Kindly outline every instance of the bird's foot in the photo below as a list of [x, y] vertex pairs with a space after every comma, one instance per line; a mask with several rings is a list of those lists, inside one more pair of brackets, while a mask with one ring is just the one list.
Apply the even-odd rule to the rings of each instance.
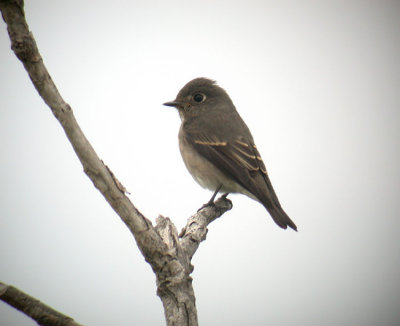
[[[222, 183], [216, 190], [208, 202], [202, 205], [197, 211], [198, 212], [204, 208], [216, 205], [214, 203], [214, 201], [216, 196], [222, 187]], [[224, 199], [229, 194], [227, 193], [223, 195]]]
[[204, 204], [196, 211], [198, 212], [207, 207], [210, 207], [215, 205], [214, 202], [208, 202]]

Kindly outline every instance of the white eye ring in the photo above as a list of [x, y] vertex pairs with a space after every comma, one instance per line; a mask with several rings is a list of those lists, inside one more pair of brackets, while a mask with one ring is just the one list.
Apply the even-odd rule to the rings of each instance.
[[206, 97], [207, 96], [202, 93], [197, 93], [193, 95], [193, 100], [198, 103], [201, 103], [205, 101]]

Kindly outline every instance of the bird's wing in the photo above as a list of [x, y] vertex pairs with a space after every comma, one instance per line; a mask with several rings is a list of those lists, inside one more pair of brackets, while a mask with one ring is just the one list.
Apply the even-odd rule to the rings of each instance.
[[285, 229], [289, 226], [293, 229], [297, 231], [297, 227], [282, 208], [270, 181], [265, 166], [257, 149], [252, 140], [241, 137], [236, 138], [230, 141], [225, 141], [214, 136], [210, 136], [203, 134], [185, 134], [186, 141], [194, 147], [194, 149], [218, 168], [255, 196], [265, 207], [269, 212], [276, 224]]
[[259, 199], [260, 201], [265, 202], [266, 199], [279, 208], [280, 206], [279, 202], [271, 183], [268, 177], [266, 169], [261, 157], [254, 143], [243, 137], [238, 137], [230, 141], [226, 141], [218, 138], [214, 135], [213, 136], [202, 134], [191, 134], [186, 134], [186, 139], [200, 154], [206, 158], [218, 168]]

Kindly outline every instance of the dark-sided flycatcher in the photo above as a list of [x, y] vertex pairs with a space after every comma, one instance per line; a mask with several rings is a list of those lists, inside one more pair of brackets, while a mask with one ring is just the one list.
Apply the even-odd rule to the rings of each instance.
[[250, 131], [238, 113], [228, 94], [212, 80], [205, 78], [196, 78], [185, 85], [180, 91], [174, 101], [163, 104], [177, 108], [182, 121], [179, 133], [179, 146], [185, 165], [196, 181], [203, 187], [216, 192], [231, 193], [241, 193], [263, 204], [279, 227], [284, 229], [288, 226], [297, 231], [297, 227], [282, 208], [279, 202], [268, 176], [265, 166], [257, 149]]

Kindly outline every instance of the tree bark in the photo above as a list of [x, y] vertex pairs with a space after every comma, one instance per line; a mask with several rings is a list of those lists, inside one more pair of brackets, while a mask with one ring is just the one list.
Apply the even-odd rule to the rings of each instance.
[[[215, 205], [204, 208], [189, 218], [187, 225], [181, 233], [181, 239], [178, 235], [176, 229], [171, 220], [160, 216], [157, 220], [156, 227], [152, 225], [151, 221], [142, 215], [125, 194], [125, 189], [106, 165], [102, 162], [85, 136], [75, 118], [71, 106], [62, 99], [44, 64], [32, 34], [29, 30], [25, 17], [22, 0], [0, 0], [0, 8], [3, 18], [7, 25], [12, 50], [23, 64], [34, 86], [63, 128], [65, 133], [81, 163], [85, 172], [96, 187], [127, 226], [133, 235], [139, 248], [145, 259], [151, 266], [157, 278], [157, 292], [163, 303], [167, 325], [197, 325], [197, 313], [191, 275], [193, 268], [190, 261], [201, 241], [205, 239], [208, 224], [232, 208], [232, 203], [224, 197], [216, 201]], [[22, 311], [36, 320], [30, 311], [22, 309]], [[16, 288], [8, 288], [7, 293], [11, 293]], [[45, 325], [65, 325], [57, 323], [49, 323]], [[0, 299], [6, 301], [2, 295]]]
[[77, 323], [70, 317], [66, 316], [25, 293], [12, 286], [0, 282], [0, 299], [5, 302], [34, 319], [39, 325], [48, 326], [54, 325], [63, 326], [82, 326]]

